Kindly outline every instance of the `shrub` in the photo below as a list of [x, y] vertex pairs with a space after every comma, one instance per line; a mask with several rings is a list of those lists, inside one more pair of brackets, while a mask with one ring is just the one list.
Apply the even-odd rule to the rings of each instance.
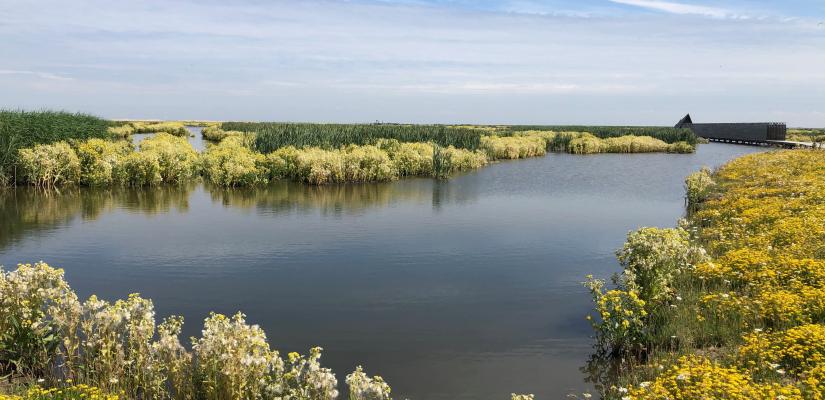
[[689, 234], [682, 228], [669, 229], [649, 228], [642, 228], [628, 234], [624, 247], [617, 252], [617, 258], [624, 269], [617, 282], [623, 288], [637, 292], [642, 300], [651, 303], [661, 301], [670, 297], [673, 292], [673, 282], [677, 276], [686, 272], [694, 265], [705, 260], [704, 251], [692, 245], [689, 241]]
[[672, 153], [686, 154], [695, 152], [695, 145], [691, 145], [691, 144], [685, 141], [680, 141], [675, 143], [670, 144], [667, 149], [667, 152]]
[[112, 171], [113, 181], [114, 182], [131, 186], [150, 186], [160, 184], [163, 180], [161, 173], [161, 168], [160, 161], [157, 154], [146, 152], [132, 152], [123, 158], [123, 162], [115, 166]]
[[107, 129], [107, 131], [112, 137], [120, 139], [125, 139], [135, 133], [135, 129], [132, 125], [128, 124], [127, 125], [117, 126], [112, 126]]
[[378, 147], [387, 152], [394, 165], [395, 170], [397, 171], [399, 176], [432, 176], [433, 172], [433, 145], [430, 143], [403, 143], [393, 139], [382, 139], [377, 142]]
[[603, 151], [603, 141], [596, 137], [590, 134], [580, 134], [580, 135], [570, 140], [567, 147], [568, 152], [574, 154], [595, 154]]
[[441, 178], [445, 178], [456, 172], [479, 168], [483, 166], [487, 163], [487, 159], [484, 153], [455, 148], [451, 146], [446, 148], [435, 146], [433, 156], [433, 173], [435, 177]]
[[214, 184], [230, 187], [239, 186], [249, 186], [266, 182], [270, 172], [266, 167], [266, 157], [241, 145], [237, 141], [225, 140], [219, 144], [209, 147], [201, 156], [202, 166], [204, 177]]
[[142, 133], [159, 133], [164, 132], [176, 136], [185, 137], [189, 135], [189, 132], [183, 124], [179, 122], [132, 122], [128, 124], [133, 128], [133, 133], [139, 134]]
[[139, 146], [141, 152], [151, 153], [155, 155], [158, 159], [160, 167], [160, 172], [163, 182], [172, 183], [179, 183], [190, 179], [197, 175], [198, 159], [198, 154], [192, 147], [186, 138], [176, 137], [166, 133], [158, 133], [152, 137], [144, 139]]
[[398, 174], [393, 163], [386, 152], [375, 146], [369, 145], [363, 146], [348, 146], [346, 149], [342, 150], [343, 154], [344, 173], [343, 180], [349, 182], [361, 182], [388, 181], [397, 179]]
[[349, 394], [350, 400], [391, 400], [390, 394], [392, 390], [387, 383], [379, 376], [370, 377], [364, 373], [361, 366], [357, 366], [355, 371], [346, 377], [346, 382], [350, 389]]
[[485, 136], [481, 137], [480, 146], [482, 150], [486, 152], [487, 158], [491, 160], [504, 159], [515, 159], [540, 156], [546, 153], [547, 144], [543, 137], [535, 136], [526, 136], [521, 136], [504, 137], [492, 136]]
[[700, 171], [691, 174], [685, 179], [686, 201], [691, 210], [696, 208], [699, 204], [707, 199], [710, 193], [712, 188], [715, 184], [710, 169], [704, 166]]
[[661, 140], [646, 136], [635, 136], [629, 135], [627, 136], [613, 137], [602, 139], [601, 152], [608, 153], [634, 153], [657, 152], [665, 152], [672, 148], [668, 144]]
[[125, 157], [133, 151], [131, 145], [125, 141], [114, 142], [101, 139], [90, 139], [76, 145], [75, 149], [79, 159], [81, 168], [80, 183], [89, 186], [105, 186], [113, 183], [113, 172], [119, 165], [123, 163]]
[[37, 145], [32, 148], [23, 149], [19, 150], [19, 164], [25, 181], [33, 185], [50, 187], [62, 184], [73, 184], [79, 181], [81, 169], [79, 160], [74, 150], [65, 142], [58, 142], [53, 144], [45, 144]]
[[645, 308], [646, 304], [635, 291], [617, 289], [604, 291], [604, 282], [588, 276], [588, 280], [585, 285], [590, 291], [594, 301], [597, 314], [597, 318], [587, 317], [598, 334], [597, 338], [599, 345], [615, 354], [620, 354], [642, 350], [647, 341], [646, 323], [648, 314]]
[[207, 140], [219, 142], [227, 137], [232, 136], [240, 136], [244, 135], [244, 132], [236, 131], [226, 131], [222, 129], [219, 125], [211, 125], [206, 127], [201, 130], [202, 137]]

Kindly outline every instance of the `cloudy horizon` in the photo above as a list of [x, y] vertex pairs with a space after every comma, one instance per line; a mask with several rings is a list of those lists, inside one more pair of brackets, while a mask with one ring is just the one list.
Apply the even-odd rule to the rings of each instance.
[[791, 126], [824, 127], [825, 121], [825, 5], [820, 2], [607, 0], [492, 1], [432, 0], [338, 1], [245, 1], [237, 3], [181, 1], [115, 2], [96, 0], [81, 3], [13, 0], [0, 2], [0, 108], [53, 108], [87, 112], [111, 118], [244, 120], [514, 124], [672, 125], [688, 111], [697, 122], [746, 121], [785, 121]]

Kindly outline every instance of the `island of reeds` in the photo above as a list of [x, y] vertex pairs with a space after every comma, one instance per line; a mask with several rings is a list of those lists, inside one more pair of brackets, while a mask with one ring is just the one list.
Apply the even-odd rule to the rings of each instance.
[[[285, 178], [310, 184], [387, 181], [412, 176], [446, 178], [458, 172], [476, 169], [498, 160], [544, 156], [548, 151], [578, 154], [659, 152], [686, 153], [694, 151], [698, 139], [689, 130], [663, 127], [555, 127], [371, 124], [338, 124], [160, 121], [108, 121], [90, 115], [48, 111], [7, 111], [0, 111], [0, 186], [27, 184], [45, 187], [76, 185], [89, 186], [147, 186], [178, 183], [198, 179], [229, 187], [259, 185]], [[211, 143], [204, 152], [196, 152], [185, 138], [190, 134], [187, 125], [202, 125], [201, 135]], [[138, 133], [155, 133], [134, 146], [128, 139]]]
[[745, 156], [731, 162], [714, 172], [704, 169], [686, 178], [688, 214], [676, 229], [643, 228], [628, 234], [626, 245], [616, 253], [623, 270], [615, 275], [611, 285], [591, 278], [586, 284], [594, 296], [595, 312], [591, 318], [597, 336], [597, 350], [586, 368], [605, 399], [825, 399], [825, 176], [825, 153], [818, 150], [788, 150]]

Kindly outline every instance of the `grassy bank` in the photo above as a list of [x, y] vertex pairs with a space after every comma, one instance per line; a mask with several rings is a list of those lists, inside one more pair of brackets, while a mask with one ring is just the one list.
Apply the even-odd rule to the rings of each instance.
[[107, 121], [90, 115], [50, 111], [28, 111], [0, 110], [0, 187], [13, 183], [15, 176], [15, 167], [18, 162], [19, 150], [39, 144], [75, 139], [104, 138], [108, 136], [106, 130], [109, 125]]
[[687, 178], [689, 217], [675, 229], [644, 228], [629, 234], [626, 246], [617, 253], [624, 270], [613, 279], [615, 289], [606, 290], [604, 282], [593, 280], [588, 282], [597, 306], [593, 319], [599, 345], [588, 367], [594, 381], [608, 399], [686, 399], [709, 398], [740, 399], [822, 399], [825, 394], [825, 187], [825, 152], [808, 150], [795, 150], [749, 155], [730, 162], [714, 174], [705, 169]]

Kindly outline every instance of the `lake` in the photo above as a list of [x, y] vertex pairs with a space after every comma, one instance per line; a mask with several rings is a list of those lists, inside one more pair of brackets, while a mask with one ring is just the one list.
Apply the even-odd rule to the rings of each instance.
[[731, 159], [763, 148], [712, 143], [699, 146], [696, 154], [573, 155], [553, 153], [545, 157], [500, 163], [444, 181], [429, 179], [407, 179], [392, 183], [315, 187], [281, 181], [262, 188], [225, 190], [202, 184], [139, 190], [65, 189], [59, 194], [21, 188], [0, 193], [0, 264], [12, 269], [17, 263], [42, 260], [65, 269], [68, 281], [83, 299], [93, 293], [107, 299], [124, 298], [133, 291], [154, 300], [159, 319], [173, 313], [186, 318], [184, 336], [198, 335], [209, 311], [231, 314], [239, 310], [265, 329], [273, 349], [306, 353], [314, 344], [325, 347], [322, 363], [336, 371], [340, 383], [359, 363], [370, 373], [382, 375], [392, 386], [394, 398], [429, 399], [509, 399], [509, 393], [535, 393], [539, 399], [555, 399], [590, 389], [581, 370], [592, 348], [591, 329], [584, 317], [592, 309], [589, 294], [580, 284], [588, 273], [605, 278], [619, 269], [613, 252], [622, 245], [627, 231], [643, 226], [673, 226], [684, 211], [683, 177], [703, 166], [717, 166]]

